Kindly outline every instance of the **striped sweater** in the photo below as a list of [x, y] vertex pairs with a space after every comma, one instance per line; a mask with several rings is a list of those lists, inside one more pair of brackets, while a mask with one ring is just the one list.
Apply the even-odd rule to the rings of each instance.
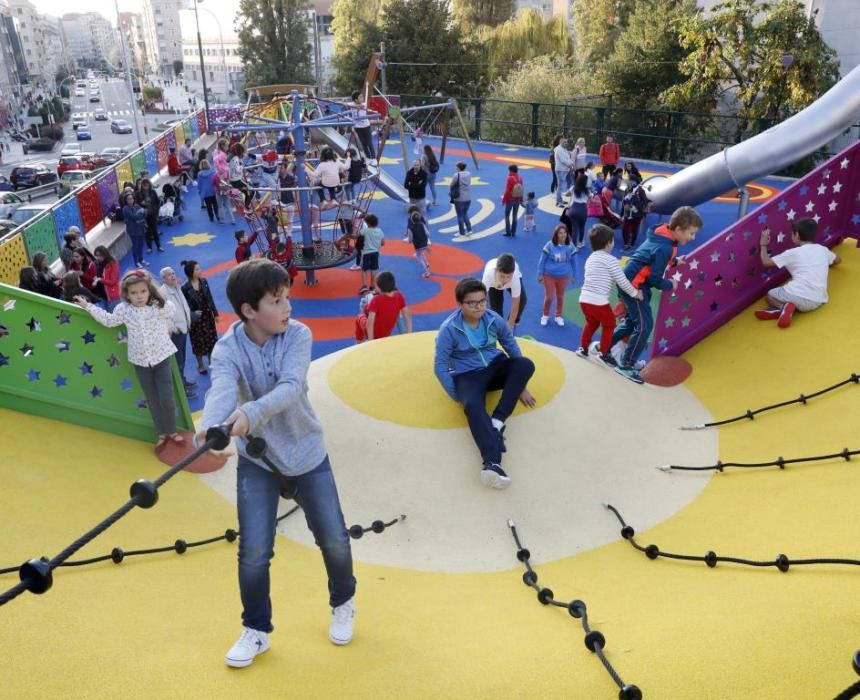
[[597, 250], [590, 255], [585, 264], [584, 271], [584, 280], [580, 296], [580, 302], [596, 305], [609, 305], [609, 296], [614, 282], [626, 293], [631, 296], [637, 296], [637, 291], [626, 277], [617, 258], [603, 250]]

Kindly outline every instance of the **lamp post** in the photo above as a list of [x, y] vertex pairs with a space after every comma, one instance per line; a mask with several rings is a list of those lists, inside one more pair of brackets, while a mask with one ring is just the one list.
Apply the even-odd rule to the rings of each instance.
[[197, 33], [197, 38], [200, 61], [201, 74], [204, 97], [204, 119], [205, 129], [208, 133], [208, 113], [209, 109], [208, 100], [208, 94], [206, 82], [205, 69], [202, 46], [202, 41], [200, 32], [198, 10], [198, 0], [194, 0], [194, 10]]
[[[226, 57], [222, 31], [220, 22], [214, 12], [205, 8], [199, 8], [201, 9], [209, 14], [215, 21], [218, 28], [220, 47], [222, 62], [222, 68], [225, 78], [225, 102], [226, 102], [230, 91], [229, 88], [229, 81], [227, 73], [226, 61]], [[201, 3], [204, 0], [200, 0]]]

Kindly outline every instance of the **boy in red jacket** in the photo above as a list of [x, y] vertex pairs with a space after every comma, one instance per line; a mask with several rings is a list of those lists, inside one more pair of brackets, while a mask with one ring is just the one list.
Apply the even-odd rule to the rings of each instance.
[[237, 263], [241, 263], [251, 258], [251, 247], [256, 241], [259, 232], [254, 232], [250, 237], [246, 236], [245, 231], [240, 229], [235, 232], [234, 236], [237, 242], [237, 245], [235, 251], [235, 258]]
[[614, 136], [607, 135], [605, 143], [600, 146], [599, 153], [599, 158], [602, 166], [603, 176], [605, 179], [612, 166], [612, 172], [621, 160], [620, 153], [620, 148], [618, 144], [614, 142]]

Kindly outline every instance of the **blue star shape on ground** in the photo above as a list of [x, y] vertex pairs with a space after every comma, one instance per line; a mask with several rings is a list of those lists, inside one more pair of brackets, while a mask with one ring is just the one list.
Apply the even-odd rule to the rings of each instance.
[[855, 225], [856, 225], [860, 224], [860, 214], [854, 214], [851, 218], [851, 223]]
[[33, 317], [24, 325], [27, 325], [31, 332], [41, 332], [41, 326], [40, 322]]
[[57, 388], [63, 387], [67, 385], [67, 378], [59, 374], [52, 380]]
[[95, 334], [90, 331], [86, 331], [81, 337], [85, 344], [94, 343], [96, 338]]
[[130, 379], [126, 378], [120, 382], [120, 386], [123, 391], [130, 391], [133, 387], [133, 383]]
[[93, 366], [85, 361], [79, 368], [82, 375], [92, 374], [93, 370]]
[[61, 311], [57, 317], [56, 317], [60, 325], [63, 325], [71, 323], [71, 315], [64, 311]]
[[40, 379], [40, 372], [31, 368], [27, 373], [27, 377], [30, 382], [37, 381]]
[[92, 386], [94, 387], [89, 392], [92, 398], [99, 398], [101, 397], [103, 393], [103, 389], [100, 388], [96, 386]]
[[806, 195], [809, 191], [809, 187], [806, 185], [802, 185], [799, 191], [799, 192], [801, 196], [802, 196]]
[[781, 200], [778, 204], [777, 207], [779, 211], [784, 211], [787, 207], [787, 203], [785, 200]]
[[10, 358], [7, 356], [0, 353], [0, 367], [10, 364], [9, 363]]
[[60, 340], [56, 345], [56, 347], [60, 353], [70, 351], [70, 342], [66, 340]]
[[762, 224], [766, 223], [768, 217], [767, 214], [763, 213], [758, 216], [758, 223]]
[[34, 347], [30, 345], [25, 343], [20, 349], [21, 352], [26, 358], [34, 353]]

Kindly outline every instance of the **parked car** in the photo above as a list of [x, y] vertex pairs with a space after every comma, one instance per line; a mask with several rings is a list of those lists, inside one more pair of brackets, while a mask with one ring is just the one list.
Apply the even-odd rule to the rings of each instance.
[[77, 141], [88, 140], [92, 140], [92, 134], [88, 126], [82, 126], [77, 129]]
[[100, 162], [101, 162], [106, 166], [116, 163], [127, 155], [127, 149], [120, 147], [107, 147], [100, 152], [97, 157]]
[[92, 103], [96, 102], [100, 102], [100, 96], [98, 92], [91, 92], [90, 96], [89, 97], [89, 101]]
[[0, 219], [0, 237], [5, 236], [5, 235], [19, 226], [16, 222], [8, 219]]
[[81, 144], [73, 142], [69, 142], [64, 145], [60, 153], [60, 157], [66, 156], [75, 155], [81, 152], [82, 148]]
[[81, 126], [87, 126], [87, 118], [86, 114], [82, 113], [74, 113], [71, 118], [73, 129], [77, 129]]
[[94, 110], [94, 119], [98, 121], [106, 121], [108, 118], [106, 110], [101, 107], [99, 107]]
[[5, 175], [0, 175], [0, 191], [10, 191], [14, 189], [12, 184], [9, 180]]
[[20, 206], [12, 215], [10, 219], [18, 225], [24, 224], [40, 214], [48, 210], [53, 205], [40, 203], [31, 203]]
[[110, 126], [112, 133], [117, 133], [121, 134], [126, 133], [131, 134], [133, 131], [131, 124], [127, 120], [121, 119], [115, 119], [111, 121]]
[[85, 92], [84, 89], [80, 88], [76, 88], [74, 93], [76, 97], [81, 97], [85, 96]]
[[15, 190], [28, 188], [55, 182], [58, 176], [42, 164], [30, 164], [15, 167], [10, 174], [10, 180]]
[[95, 177], [95, 173], [90, 170], [66, 170], [59, 179], [59, 185], [57, 193], [59, 198], [63, 197], [73, 190], [89, 180]]
[[0, 193], [0, 219], [9, 219], [11, 214], [19, 207], [25, 203], [25, 200], [20, 196], [11, 192], [8, 191]]
[[45, 137], [41, 137], [37, 138], [31, 138], [25, 141], [22, 145], [22, 150], [25, 155], [32, 151], [48, 152], [53, 151], [56, 143], [53, 139]]
[[60, 178], [66, 171], [75, 170], [90, 170], [94, 168], [94, 165], [92, 161], [81, 154], [75, 154], [75, 155], [60, 157], [57, 168], [57, 174]]

